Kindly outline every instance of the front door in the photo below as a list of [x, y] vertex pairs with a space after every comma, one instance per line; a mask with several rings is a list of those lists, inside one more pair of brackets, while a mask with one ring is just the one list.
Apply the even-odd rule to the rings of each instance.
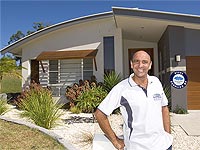
[[39, 83], [39, 61], [35, 60], [31, 60], [31, 82], [34, 81], [37, 83]]
[[187, 56], [186, 59], [186, 70], [188, 77], [187, 94], [187, 98], [188, 110], [200, 110], [200, 80], [199, 76], [200, 72], [200, 56]]
[[[154, 60], [153, 53], [153, 48], [135, 48], [131, 49], [128, 49], [129, 61], [129, 65], [130, 63], [131, 55], [132, 57], [134, 53], [140, 50], [143, 50], [147, 52], [150, 56], [152, 61], [152, 65], [151, 70], [150, 69], [148, 74], [150, 75], [154, 75], [154, 67], [153, 63], [154, 65], [153, 60]], [[133, 73], [133, 71], [130, 65], [129, 66], [129, 74]]]

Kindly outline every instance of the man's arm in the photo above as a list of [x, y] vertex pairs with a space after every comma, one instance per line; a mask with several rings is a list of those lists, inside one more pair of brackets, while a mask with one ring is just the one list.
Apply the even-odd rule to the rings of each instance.
[[108, 119], [106, 115], [98, 109], [95, 112], [95, 116], [98, 122], [100, 127], [105, 134], [116, 148], [120, 150], [121, 149], [123, 149], [125, 145], [124, 146], [124, 141], [118, 138], [114, 132], [111, 127]]
[[170, 120], [169, 111], [168, 106], [164, 106], [163, 105], [162, 110], [163, 124], [165, 131], [171, 134]]

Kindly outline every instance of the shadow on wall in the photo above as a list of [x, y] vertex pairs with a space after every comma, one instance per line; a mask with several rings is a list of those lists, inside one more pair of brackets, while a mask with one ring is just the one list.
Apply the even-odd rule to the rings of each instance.
[[22, 87], [22, 91], [27, 88], [29, 88], [30, 82], [30, 75], [25, 82]]
[[61, 95], [60, 97], [52, 97], [57, 101], [58, 101], [59, 104], [64, 104], [69, 103], [69, 101], [66, 97], [65, 95]]

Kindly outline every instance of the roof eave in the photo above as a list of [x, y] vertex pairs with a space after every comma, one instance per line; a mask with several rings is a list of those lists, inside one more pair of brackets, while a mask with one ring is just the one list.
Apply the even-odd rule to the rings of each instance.
[[183, 14], [179, 13], [163, 12], [159, 11], [147, 10], [135, 8], [131, 8], [117, 7], [112, 7], [114, 17], [116, 15], [134, 16], [142, 17], [146, 18], [150, 18], [166, 20], [176, 21], [185, 22], [189, 23], [200, 24], [200, 16], [196, 15]]

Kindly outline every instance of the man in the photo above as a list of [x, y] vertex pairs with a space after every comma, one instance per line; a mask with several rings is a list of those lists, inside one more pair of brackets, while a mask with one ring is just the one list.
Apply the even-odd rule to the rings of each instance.
[[[167, 105], [168, 105], [168, 101], [165, 95], [161, 84], [158, 78], [148, 75], [148, 72], [151, 68], [152, 63], [149, 55], [144, 51], [137, 51], [133, 56], [131, 60], [131, 67], [134, 73], [130, 75], [129, 78], [124, 80], [115, 86], [110, 92], [107, 96], [98, 107], [95, 113], [95, 116], [102, 130], [106, 135], [115, 147], [116, 149], [121, 150], [170, 150], [171, 148], [173, 138], [170, 133], [170, 124], [169, 111]], [[108, 120], [107, 116], [111, 114], [114, 109], [118, 108], [119, 106], [124, 122], [123, 128], [124, 138], [123, 140], [118, 138], [112, 129]]]

